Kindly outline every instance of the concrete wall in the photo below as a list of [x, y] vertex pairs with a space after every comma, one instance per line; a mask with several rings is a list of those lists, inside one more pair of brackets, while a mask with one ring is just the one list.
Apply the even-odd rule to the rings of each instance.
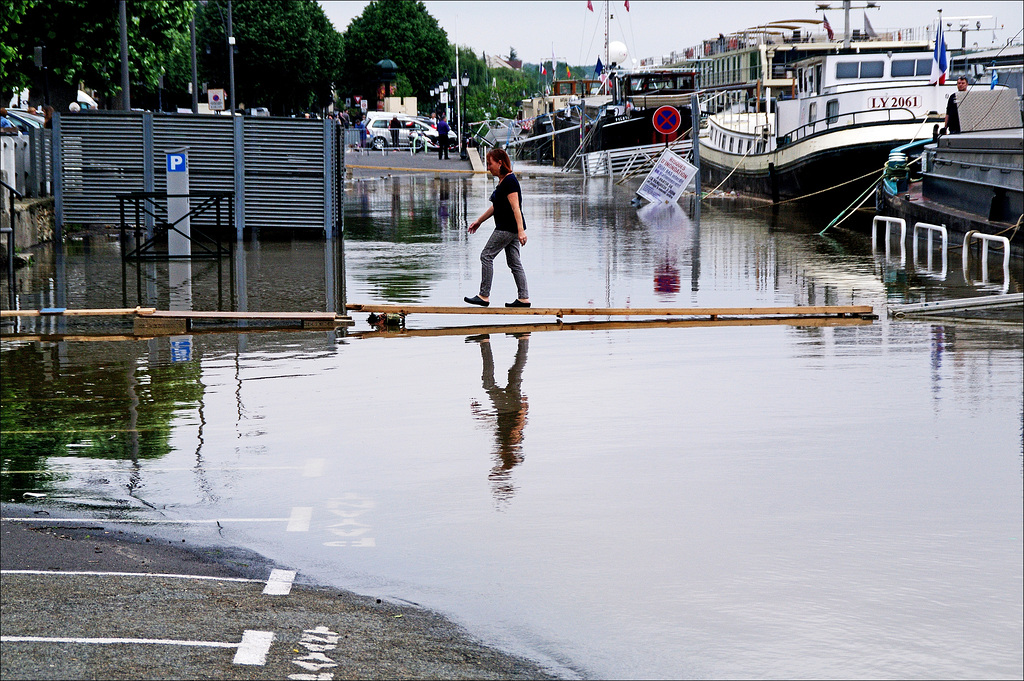
[[[44, 242], [52, 241], [54, 233], [54, 197], [21, 200], [15, 201], [14, 216], [15, 250], [19, 252], [26, 251]], [[5, 190], [3, 204], [1, 226], [6, 228], [10, 224], [9, 197]], [[5, 233], [0, 240], [0, 260], [6, 262], [7, 252], [7, 237]]]

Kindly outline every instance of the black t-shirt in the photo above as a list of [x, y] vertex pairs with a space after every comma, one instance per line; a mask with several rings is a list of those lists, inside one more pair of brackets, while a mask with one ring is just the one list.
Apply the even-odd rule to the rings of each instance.
[[[520, 184], [513, 173], [509, 173], [502, 178], [498, 185], [492, 193], [490, 199], [494, 208], [493, 216], [497, 230], [514, 233], [518, 233], [518, 228], [513, 210], [508, 198], [513, 193], [518, 194], [520, 210], [522, 212], [522, 194]], [[525, 215], [523, 221], [523, 227], [526, 228]]]
[[949, 133], [960, 133], [961, 129], [957, 105], [957, 93], [952, 93], [947, 100], [947, 108], [946, 112], [948, 119], [947, 129]]

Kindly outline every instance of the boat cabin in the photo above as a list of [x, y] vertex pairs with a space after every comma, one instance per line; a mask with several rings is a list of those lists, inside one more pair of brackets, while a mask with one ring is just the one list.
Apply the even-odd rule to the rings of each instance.
[[648, 71], [618, 71], [611, 74], [613, 103], [624, 107], [628, 102], [632, 107], [641, 109], [669, 105], [677, 106], [688, 105], [690, 95], [698, 89], [698, 71], [691, 69], [659, 69]]
[[551, 94], [555, 96], [566, 95], [570, 96], [583, 97], [591, 95], [595, 95], [599, 93], [603, 84], [601, 80], [555, 80], [552, 84]]

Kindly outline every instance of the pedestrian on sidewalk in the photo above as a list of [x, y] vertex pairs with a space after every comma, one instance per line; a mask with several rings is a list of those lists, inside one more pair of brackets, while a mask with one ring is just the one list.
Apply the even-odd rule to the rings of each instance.
[[438, 147], [439, 160], [447, 160], [449, 157], [449, 139], [450, 127], [446, 119], [446, 115], [441, 114], [438, 119], [436, 127], [438, 134], [438, 139], [439, 149]]
[[520, 248], [527, 244], [526, 226], [522, 211], [522, 193], [519, 181], [513, 173], [509, 156], [503, 149], [492, 149], [486, 154], [487, 169], [494, 176], [500, 178], [498, 185], [490, 196], [491, 206], [467, 228], [472, 235], [489, 217], [494, 217], [495, 229], [484, 248], [480, 257], [482, 268], [481, 281], [478, 296], [464, 298], [465, 302], [485, 307], [489, 306], [489, 297], [493, 274], [493, 260], [499, 252], [505, 251], [507, 264], [512, 272], [517, 288], [517, 300], [506, 303], [506, 307], [530, 307], [526, 275], [520, 257]]
[[397, 115], [395, 115], [389, 125], [393, 147], [397, 148], [399, 145], [399, 132], [401, 127], [401, 123], [399, 120]]

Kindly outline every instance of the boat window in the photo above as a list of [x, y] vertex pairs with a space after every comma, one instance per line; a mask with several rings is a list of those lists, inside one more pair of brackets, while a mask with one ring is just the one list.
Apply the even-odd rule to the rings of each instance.
[[916, 72], [918, 76], [925, 75], [930, 75], [932, 63], [932, 60], [928, 59], [921, 59], [917, 61], [917, 70]]
[[809, 123], [814, 123], [817, 119], [817, 102], [812, 102], [809, 106], [809, 110], [808, 117]]
[[841, 62], [836, 64], [836, 79], [850, 79], [858, 77], [858, 72], [859, 62]]
[[839, 108], [839, 99], [832, 99], [827, 101], [826, 106], [826, 111], [827, 123], [830, 125], [834, 123], [838, 120]]
[[891, 64], [890, 72], [892, 77], [906, 77], [915, 75], [916, 60], [894, 60]]
[[882, 78], [884, 74], [884, 61], [866, 61], [861, 63], [860, 74], [860, 78]]
[[729, 142], [729, 151], [732, 152], [734, 151], [734, 146], [735, 138], [730, 137]]

